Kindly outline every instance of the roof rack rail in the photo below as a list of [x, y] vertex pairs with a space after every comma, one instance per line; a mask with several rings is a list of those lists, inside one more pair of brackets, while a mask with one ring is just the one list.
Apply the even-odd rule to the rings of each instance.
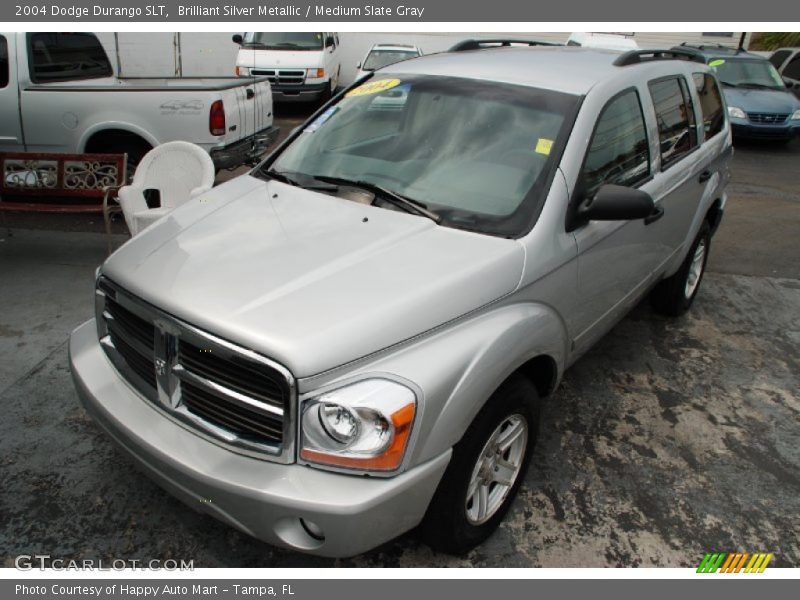
[[682, 42], [679, 46], [675, 46], [676, 49], [687, 49], [703, 51], [708, 49], [725, 50], [731, 52], [738, 53], [743, 50], [740, 48], [736, 48], [726, 45], [718, 43], [710, 44], [693, 44], [686, 42]]
[[499, 38], [497, 39], [467, 39], [457, 43], [448, 50], [448, 52], [456, 52], [478, 50], [499, 47], [508, 47], [514, 45], [541, 46], [563, 46], [564, 44], [556, 42], [521, 39]]
[[686, 60], [694, 62], [704, 63], [702, 56], [695, 52], [679, 48], [667, 49], [647, 49], [631, 50], [620, 55], [612, 64], [616, 66], [628, 66], [645, 62], [665, 60]]

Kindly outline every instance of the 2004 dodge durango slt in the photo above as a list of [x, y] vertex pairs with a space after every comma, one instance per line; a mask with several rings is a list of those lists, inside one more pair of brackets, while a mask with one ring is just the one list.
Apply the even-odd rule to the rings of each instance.
[[520, 486], [536, 440], [540, 400], [552, 393], [566, 369], [648, 292], [656, 309], [675, 316], [687, 310], [698, 292], [713, 234], [724, 212], [731, 142], [727, 112], [714, 72], [691, 53], [681, 51], [506, 47], [432, 55], [386, 67], [330, 100], [253, 171], [224, 184], [152, 225], [113, 254], [97, 272], [95, 319], [75, 329], [70, 342], [72, 372], [83, 403], [93, 418], [163, 486], [193, 506], [269, 543], [327, 556], [349, 556], [368, 550], [416, 526], [434, 548], [459, 554], [481, 542], [498, 526]]

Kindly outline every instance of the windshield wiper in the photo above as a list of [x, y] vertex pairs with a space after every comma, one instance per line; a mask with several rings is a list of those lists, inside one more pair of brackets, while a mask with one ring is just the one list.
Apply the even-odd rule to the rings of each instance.
[[317, 180], [333, 184], [357, 187], [371, 192], [379, 196], [384, 200], [408, 212], [414, 213], [423, 216], [432, 220], [437, 224], [441, 222], [442, 217], [436, 213], [428, 209], [423, 203], [399, 194], [395, 192], [377, 184], [362, 180], [351, 180], [344, 178], [322, 175], [316, 175], [312, 177]]
[[734, 83], [727, 81], [722, 80], [721, 82], [723, 86], [736, 87], [738, 87], [738, 85]]
[[776, 86], [758, 83], [753, 82], [751, 83], [739, 83], [739, 87], [747, 88], [764, 89], [781, 89]]
[[[270, 178], [295, 187], [299, 187], [304, 189], [334, 191], [337, 189], [336, 185], [314, 182], [315, 178], [305, 174], [297, 172], [280, 171], [273, 169], [259, 170], [258, 172]], [[306, 179], [312, 181], [301, 181], [301, 179]]]

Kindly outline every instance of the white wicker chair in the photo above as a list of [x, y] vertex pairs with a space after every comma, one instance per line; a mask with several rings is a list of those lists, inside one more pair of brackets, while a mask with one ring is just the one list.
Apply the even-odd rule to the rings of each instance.
[[[118, 196], [125, 220], [133, 237], [153, 223], [187, 201], [211, 189], [215, 176], [215, 167], [209, 155], [197, 145], [181, 141], [174, 141], [157, 146], [145, 155], [137, 167], [131, 185], [120, 188]], [[161, 206], [156, 208], [148, 208], [144, 193], [147, 189], [158, 189], [160, 196]]]

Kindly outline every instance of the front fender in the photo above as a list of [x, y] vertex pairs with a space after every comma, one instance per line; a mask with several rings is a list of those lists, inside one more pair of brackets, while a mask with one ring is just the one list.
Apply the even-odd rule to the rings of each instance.
[[336, 386], [354, 378], [360, 378], [371, 373], [391, 373], [415, 383], [423, 393], [419, 403], [411, 458], [405, 464], [412, 466], [434, 458], [457, 443], [491, 395], [507, 377], [529, 360], [544, 354], [554, 360], [559, 378], [565, 366], [568, 338], [563, 322], [551, 307], [534, 303], [516, 303], [499, 306], [407, 344], [333, 378], [314, 377], [298, 382], [305, 391]]

